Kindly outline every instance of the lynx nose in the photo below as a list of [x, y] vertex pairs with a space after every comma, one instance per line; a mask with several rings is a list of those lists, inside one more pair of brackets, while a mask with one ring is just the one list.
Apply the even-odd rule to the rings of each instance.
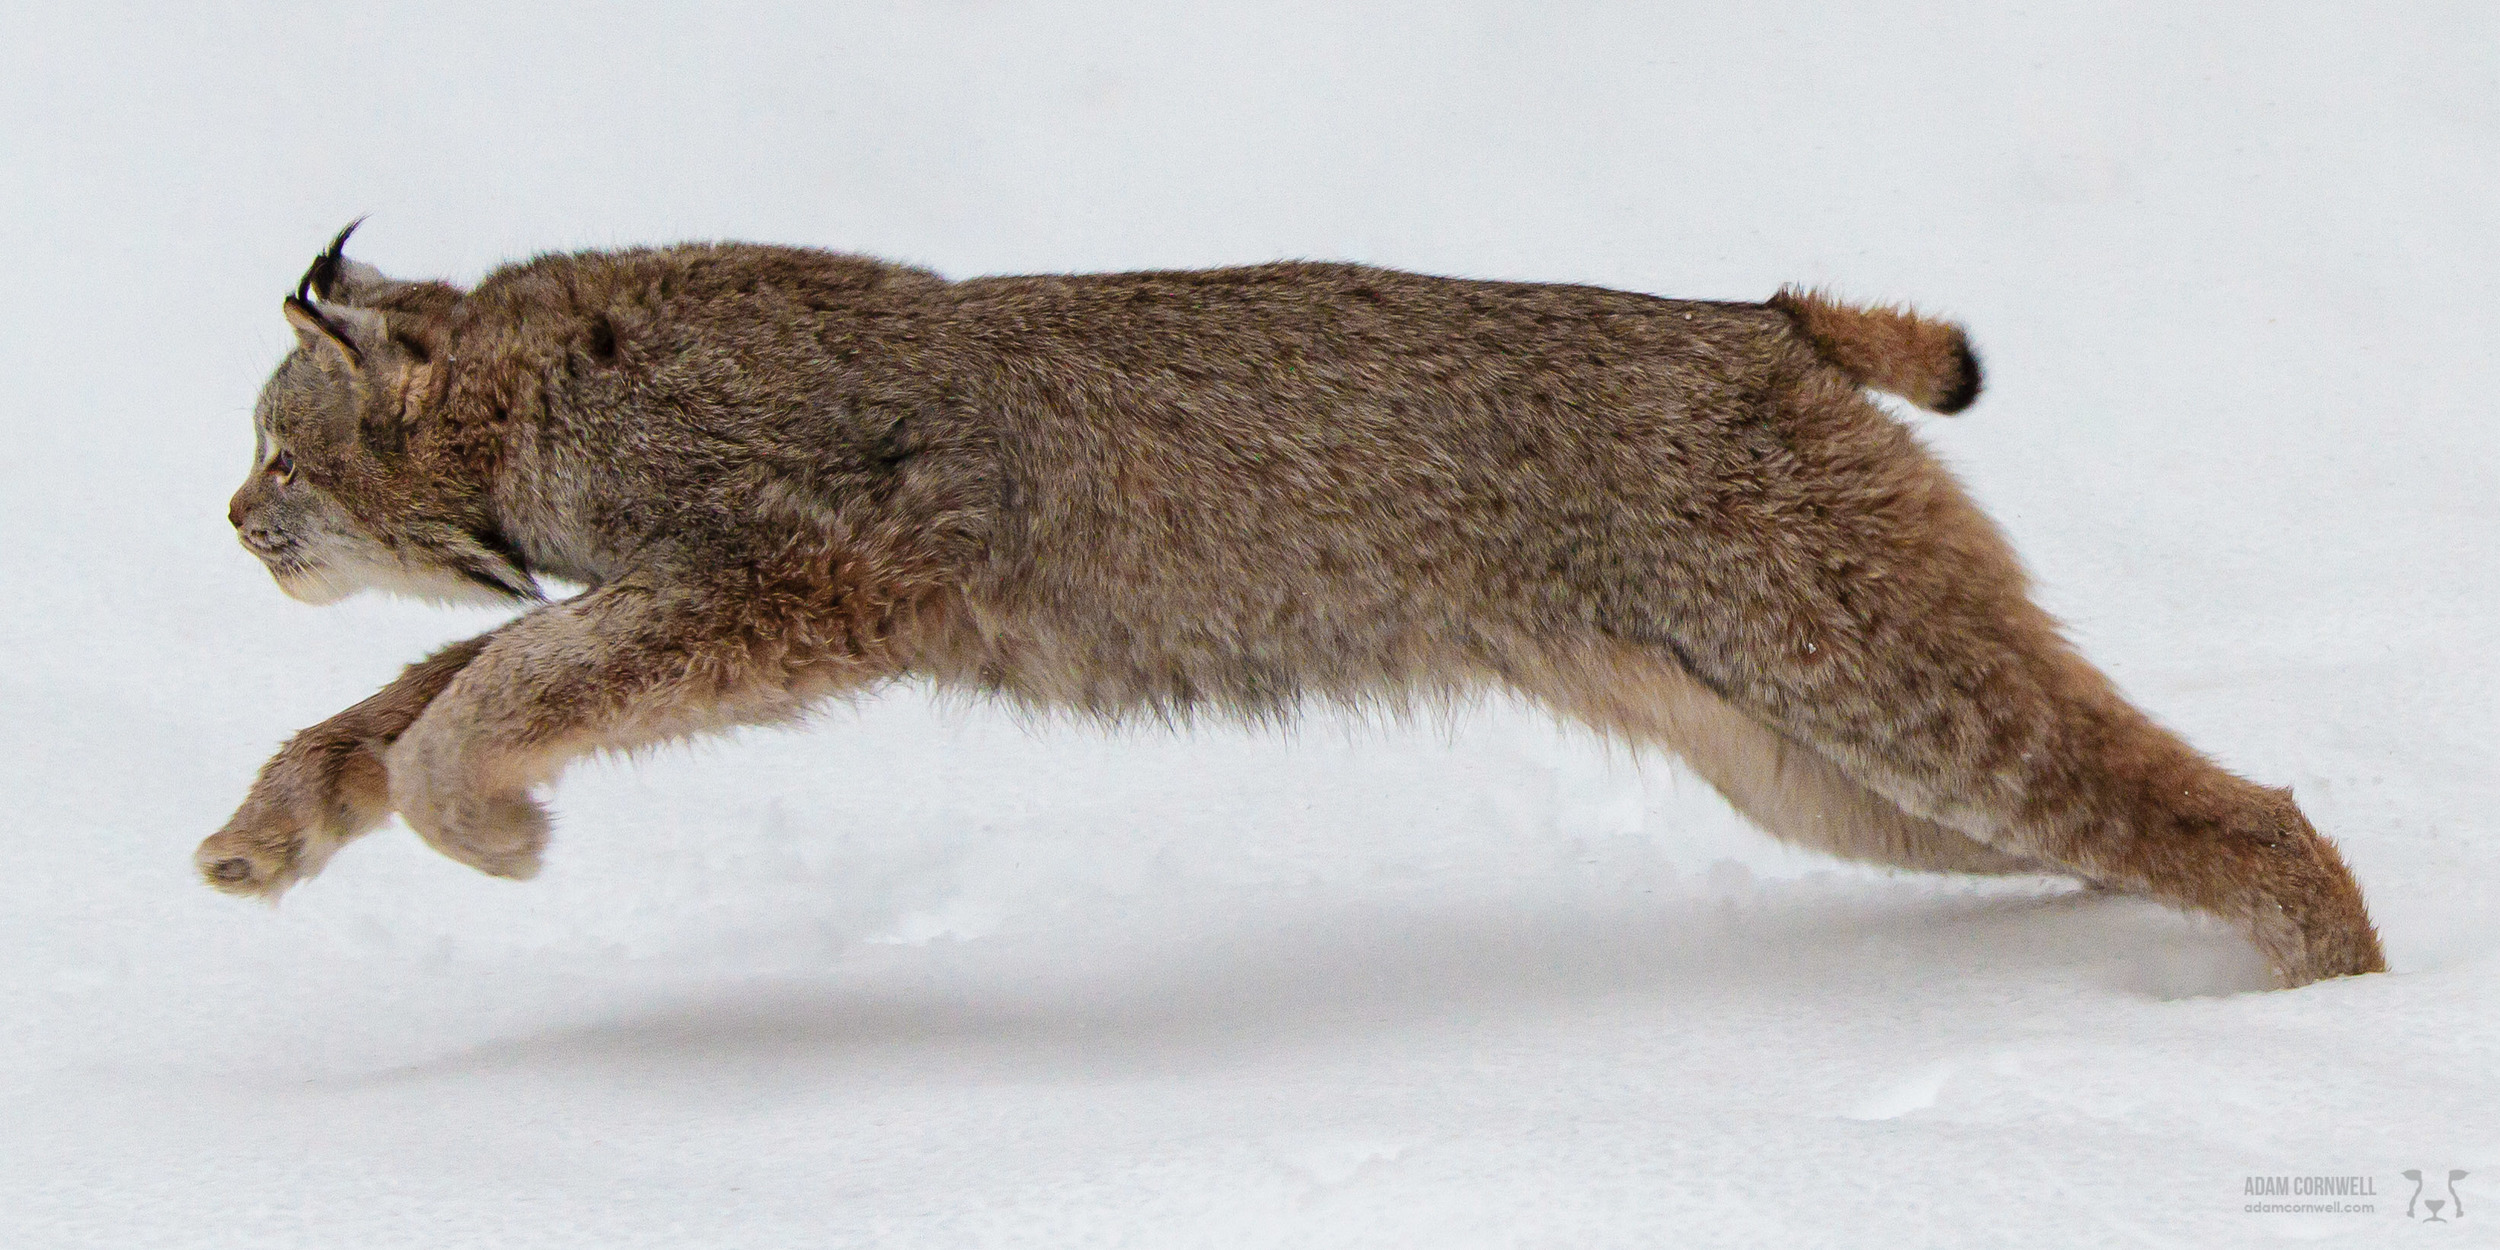
[[230, 500], [229, 507], [227, 515], [231, 525], [238, 530], [243, 527], [243, 511], [239, 500]]

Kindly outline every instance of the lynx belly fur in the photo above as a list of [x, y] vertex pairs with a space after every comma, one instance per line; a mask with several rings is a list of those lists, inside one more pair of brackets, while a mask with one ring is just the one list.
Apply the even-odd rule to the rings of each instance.
[[[549, 256], [496, 271], [472, 288], [391, 279], [342, 255], [343, 231], [283, 306], [300, 340], [257, 404], [257, 459], [229, 517], [289, 595], [321, 603], [367, 588], [528, 604], [509, 624], [421, 660], [376, 695], [291, 739], [197, 862], [218, 889], [273, 898], [394, 812], [441, 853], [494, 875], [531, 876], [548, 833], [533, 791], [578, 755], [797, 716], [816, 702], [907, 677], [1101, 718], [1284, 717], [1310, 702], [1399, 707], [1498, 686], [1684, 760], [1773, 835], [1859, 860], [1944, 872], [2061, 874], [2218, 916], [2246, 930], [2287, 985], [2384, 967], [2356, 882], [2288, 795], [2228, 773], [2130, 705], [2033, 604], [2010, 546], [1941, 466], [1863, 388], [1950, 413], [1977, 397], [1979, 365], [1955, 326], [1789, 290], [1762, 304], [1671, 300], [1590, 287], [1452, 280], [1342, 264], [966, 280], [828, 251], [725, 243]], [[540, 576], [588, 588], [550, 603]]]

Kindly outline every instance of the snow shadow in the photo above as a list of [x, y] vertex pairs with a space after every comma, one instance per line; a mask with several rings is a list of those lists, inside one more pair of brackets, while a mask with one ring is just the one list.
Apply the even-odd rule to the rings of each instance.
[[2043, 884], [2020, 890], [2001, 884], [1939, 896], [1932, 886], [1857, 882], [1840, 889], [1791, 882], [1744, 899], [1687, 895], [1320, 908], [1192, 921], [1176, 915], [1087, 929], [861, 951], [828, 973], [694, 985], [682, 978], [625, 995], [637, 1004], [467, 1049], [369, 1078], [386, 1082], [578, 1068], [673, 1080], [708, 1070], [841, 1070], [902, 1080], [974, 1069], [993, 1076], [1042, 1080], [1204, 1071], [1295, 1053], [1358, 1054], [1371, 1042], [1447, 1029], [1453, 1038], [1512, 1023], [1523, 1029], [1610, 1017], [1665, 1031], [1829, 1013], [1834, 999], [1862, 998], [1876, 1018], [1969, 998], [2071, 1001], [2079, 991], [2125, 1003], [2263, 989], [2263, 967], [2235, 934], [2145, 903]]

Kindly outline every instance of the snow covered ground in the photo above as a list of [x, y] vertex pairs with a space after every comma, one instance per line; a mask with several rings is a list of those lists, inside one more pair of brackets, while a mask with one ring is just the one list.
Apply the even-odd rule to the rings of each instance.
[[[614, 9], [17, 4], [0, 45], [0, 415], [0, 795], [0, 1246], [1618, 1245], [2500, 1245], [2500, 713], [2493, 344], [2500, 335], [2500, 25], [2489, 6], [2094, 6], [2090, 15], [1929, 4], [1914, 15], [1641, 6], [705, 6], [700, 17]], [[331, 230], [367, 211], [361, 254], [395, 272], [468, 278], [531, 250], [716, 236], [825, 244], [967, 273], [1201, 265], [1297, 255], [1742, 299], [1797, 279], [1946, 310], [1972, 325], [1993, 372], [1976, 411], [1920, 426], [2010, 528], [2085, 647], [2158, 714], [2243, 771], [2294, 787], [2364, 880], [2397, 972], [2272, 994], [2234, 936], [2139, 903], [1842, 867], [1770, 844], [1664, 761], [1628, 759], [1498, 701], [1439, 723], [1108, 736], [895, 693], [809, 727], [577, 771], [556, 794], [560, 839], [538, 883], [486, 881], [386, 830], [271, 912], [202, 889], [187, 861], [278, 742], [487, 618], [377, 600], [317, 611], [285, 601], [228, 533], [222, 503], [246, 467], [250, 397], [289, 342], [276, 302]], [[2370, 1213], [2249, 1213], [2248, 1177], [2368, 1176]], [[2404, 1168], [2466, 1204], [2428, 1224]]]

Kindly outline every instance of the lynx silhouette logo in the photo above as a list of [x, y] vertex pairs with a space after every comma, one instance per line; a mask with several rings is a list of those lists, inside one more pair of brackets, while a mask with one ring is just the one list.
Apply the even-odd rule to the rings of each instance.
[[[2406, 1209], [2407, 1219], [2420, 1219], [2424, 1222], [2451, 1222], [2451, 1218], [2462, 1219], [2466, 1213], [2456, 1184], [2470, 1175], [2467, 1171], [2455, 1169], [2447, 1170], [2445, 1196], [2425, 1197], [2424, 1192], [2427, 1186], [2436, 1182], [2426, 1182], [2424, 1172], [2416, 1169], [2407, 1169], [2400, 1174], [2415, 1185]], [[2417, 1206], [2428, 1210], [2427, 1217], [2417, 1215]], [[2449, 1212], [2449, 1216], [2442, 1216], [2443, 1208]]]

